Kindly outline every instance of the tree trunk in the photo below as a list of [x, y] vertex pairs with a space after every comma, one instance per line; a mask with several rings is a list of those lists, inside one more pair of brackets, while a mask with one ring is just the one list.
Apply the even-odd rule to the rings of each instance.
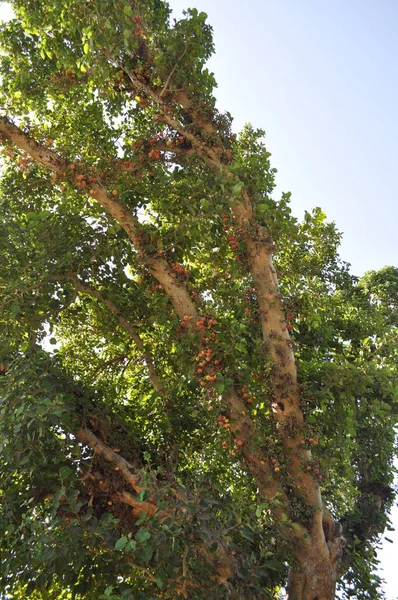
[[329, 562], [314, 559], [307, 562], [299, 568], [292, 569], [289, 576], [288, 593], [288, 600], [335, 600], [336, 576], [336, 570]]
[[296, 565], [292, 567], [289, 574], [288, 593], [288, 600], [335, 600], [335, 595], [338, 569], [342, 555], [345, 541], [341, 533], [341, 529], [337, 529], [334, 535], [329, 536], [327, 534], [322, 541], [318, 539], [312, 541], [316, 543], [308, 543], [296, 548]]

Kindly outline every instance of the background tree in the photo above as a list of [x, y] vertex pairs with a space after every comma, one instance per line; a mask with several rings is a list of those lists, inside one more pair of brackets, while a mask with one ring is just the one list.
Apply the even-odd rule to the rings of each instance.
[[72, 1], [51, 4], [34, 1], [13, 1], [16, 18], [2, 28], [0, 133], [3, 147], [1, 246], [2, 363], [1, 372], [1, 587], [8, 596], [42, 598], [275, 598], [288, 582], [289, 600], [333, 599], [337, 580], [346, 597], [378, 598], [374, 544], [388, 522], [388, 509], [394, 497], [392, 486], [397, 397], [397, 269], [390, 267], [357, 281], [337, 255], [340, 235], [318, 208], [300, 223], [290, 215], [289, 194], [273, 199], [274, 177], [262, 133], [248, 126], [237, 136], [232, 132], [230, 115], [217, 112], [213, 92], [215, 81], [204, 65], [214, 49], [205, 14], [189, 9], [182, 20], [171, 23], [166, 2]]

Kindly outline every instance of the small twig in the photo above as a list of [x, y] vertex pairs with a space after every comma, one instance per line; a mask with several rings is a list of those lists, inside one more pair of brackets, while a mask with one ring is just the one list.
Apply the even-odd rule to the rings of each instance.
[[127, 362], [123, 367], [122, 371], [120, 375], [120, 377], [121, 379], [124, 375], [127, 369], [133, 360], [133, 357], [130, 357], [127, 361]]
[[126, 354], [122, 354], [105, 361], [95, 369], [93, 375], [96, 375], [110, 365], [116, 362], [121, 362], [126, 359], [128, 358]]
[[130, 560], [128, 560], [129, 565], [133, 567], [135, 569], [144, 573], [145, 573], [146, 577], [146, 578], [155, 583], [157, 582], [156, 577], [152, 574], [150, 570], [144, 567], [137, 565], [134, 561]]
[[183, 583], [181, 591], [184, 597], [184, 598], [188, 598], [187, 587], [188, 583], [187, 576], [188, 572], [187, 561], [189, 549], [187, 546], [186, 548], [183, 555], [182, 566]]
[[178, 65], [186, 54], [188, 47], [188, 40], [186, 37], [186, 43], [185, 48], [181, 56], [176, 63], [173, 68], [169, 75], [163, 88], [159, 95], [160, 99], [165, 93], [172, 77]]

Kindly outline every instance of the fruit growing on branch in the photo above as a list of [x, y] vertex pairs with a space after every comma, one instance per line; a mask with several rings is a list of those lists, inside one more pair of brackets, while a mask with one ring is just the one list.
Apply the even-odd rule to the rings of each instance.
[[397, 420], [397, 314], [398, 269], [391, 267], [355, 279], [337, 253], [341, 236], [318, 208], [300, 222], [291, 215], [289, 194], [274, 198], [275, 173], [261, 132], [248, 125], [236, 135], [230, 115], [218, 112], [213, 93], [216, 81], [205, 65], [213, 51], [212, 31], [205, 14], [193, 9], [172, 23], [168, 4], [159, 0], [62, 1], [14, 0], [15, 19], [3, 26], [0, 35], [2, 181], [0, 237], [1, 368], [0, 437], [0, 591], [10, 598], [148, 599], [152, 598], [273, 599], [286, 587], [290, 600], [331, 600], [338, 586], [343, 597], [378, 598], [375, 544], [386, 526], [393, 497], [394, 428]]

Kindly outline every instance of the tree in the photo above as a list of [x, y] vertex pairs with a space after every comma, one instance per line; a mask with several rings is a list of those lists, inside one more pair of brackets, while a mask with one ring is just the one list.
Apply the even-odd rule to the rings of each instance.
[[2, 365], [1, 371], [1, 591], [11, 598], [165, 598], [274, 599], [287, 584], [290, 600], [327, 600], [334, 598], [337, 581], [344, 597], [379, 598], [375, 544], [388, 523], [388, 510], [393, 500], [394, 429], [397, 415], [397, 314], [398, 270], [391, 266], [357, 280], [338, 256], [340, 235], [319, 208], [298, 222], [289, 209], [290, 194], [273, 199], [275, 173], [261, 132], [248, 126], [236, 137], [230, 115], [217, 112], [214, 95], [215, 79], [204, 66], [213, 51], [212, 32], [204, 14], [190, 8], [181, 20], [171, 23], [167, 4], [161, 0], [13, 1], [16, 18], [2, 27], [0, 135], [3, 149], [1, 244]]

